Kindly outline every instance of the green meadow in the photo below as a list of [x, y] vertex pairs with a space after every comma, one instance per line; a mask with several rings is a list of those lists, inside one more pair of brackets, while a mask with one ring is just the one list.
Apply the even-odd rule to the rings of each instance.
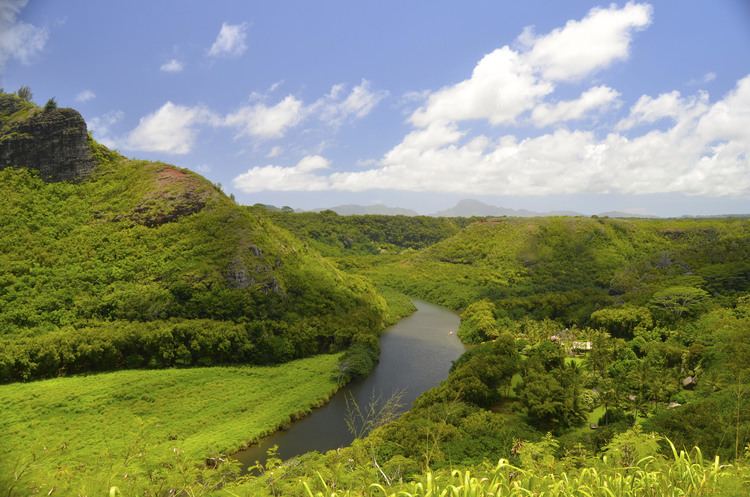
[[175, 488], [181, 478], [193, 478], [207, 458], [225, 455], [290, 422], [290, 413], [303, 413], [327, 400], [338, 388], [334, 378], [339, 355], [319, 355], [276, 366], [254, 366], [122, 371], [97, 375], [60, 378], [29, 383], [17, 383], [0, 386], [0, 403], [3, 407], [0, 428], [0, 487], [10, 489], [7, 496], [46, 495], [107, 495], [111, 486], [117, 486], [127, 495], [149, 495], [161, 487]]

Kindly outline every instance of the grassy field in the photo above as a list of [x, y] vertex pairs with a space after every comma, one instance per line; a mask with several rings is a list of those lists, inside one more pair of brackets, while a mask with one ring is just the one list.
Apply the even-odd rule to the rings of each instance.
[[272, 367], [252, 366], [154, 370], [136, 370], [0, 386], [0, 487], [3, 495], [46, 495], [53, 487], [55, 495], [106, 495], [110, 486], [116, 485], [129, 495], [151, 495], [143, 489], [167, 485], [161, 474], [174, 473], [177, 465], [194, 466], [205, 458], [232, 451], [289, 422], [292, 416], [310, 409], [330, 397], [337, 387], [332, 378], [338, 362], [338, 355], [320, 355]]

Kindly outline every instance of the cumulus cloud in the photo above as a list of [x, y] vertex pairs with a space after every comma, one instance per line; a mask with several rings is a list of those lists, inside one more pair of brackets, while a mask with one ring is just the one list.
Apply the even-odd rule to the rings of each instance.
[[230, 24], [223, 22], [216, 39], [208, 51], [208, 55], [214, 57], [236, 57], [242, 55], [247, 49], [246, 39], [247, 33], [247, 23], [235, 24]]
[[80, 92], [76, 95], [75, 100], [78, 102], [86, 102], [91, 100], [95, 98], [97, 96], [96, 95], [93, 91], [89, 89], [85, 89]]
[[581, 20], [569, 20], [564, 27], [555, 29], [546, 35], [537, 37], [531, 28], [527, 28], [519, 38], [519, 42], [527, 49], [526, 58], [532, 65], [540, 70], [544, 78], [557, 81], [566, 81], [579, 79], [594, 71], [607, 67], [614, 62], [628, 57], [633, 32], [645, 28], [651, 23], [652, 9], [650, 5], [644, 4], [629, 3], [622, 8], [613, 5], [606, 9], [594, 8]]
[[591, 112], [597, 110], [603, 110], [617, 103], [620, 93], [606, 86], [598, 86], [590, 89], [580, 95], [580, 97], [574, 100], [562, 101], [551, 104], [547, 103], [543, 103], [534, 108], [532, 113], [531, 118], [535, 125], [540, 126], [548, 126], [555, 123], [580, 119], [584, 117]]
[[137, 127], [130, 132], [125, 141], [125, 146], [130, 149], [143, 151], [158, 152], [173, 154], [185, 154], [191, 151], [197, 136], [196, 126], [206, 123], [216, 125], [221, 121], [218, 117], [202, 106], [192, 107], [177, 105], [168, 100], [163, 106], [156, 111], [140, 119]]
[[288, 191], [310, 191], [323, 190], [331, 188], [327, 178], [315, 174], [316, 172], [330, 168], [330, 162], [325, 158], [319, 155], [312, 155], [303, 157], [296, 165], [287, 167], [270, 165], [252, 168], [233, 179], [233, 186], [241, 191], [250, 193], [265, 190]]
[[512, 123], [520, 114], [534, 106], [541, 98], [553, 91], [552, 85], [537, 78], [532, 68], [519, 53], [506, 46], [492, 52], [481, 59], [474, 69], [470, 78], [452, 86], [446, 87], [430, 95], [425, 105], [421, 107], [411, 116], [410, 121], [417, 126], [427, 126], [436, 122], [458, 121], [484, 119], [493, 124]]
[[[410, 122], [416, 126], [424, 127], [437, 122], [457, 122], [469, 120], [485, 120], [494, 125], [514, 124], [519, 116], [536, 107], [555, 90], [555, 82], [576, 80], [628, 56], [633, 32], [647, 26], [651, 19], [651, 7], [643, 4], [628, 4], [620, 10], [615, 5], [607, 9], [594, 8], [581, 21], [569, 21], [565, 26], [538, 37], [528, 27], [519, 38], [520, 50], [507, 46], [501, 47], [484, 56], [477, 64], [468, 79], [429, 94], [426, 103], [411, 115]], [[612, 98], [601, 89], [585, 96], [589, 100], [557, 108], [562, 119], [566, 113], [575, 112], [582, 105], [592, 105], [595, 98]], [[552, 119], [551, 108], [542, 107], [537, 111], [540, 120]]]
[[26, 5], [29, 0], [5, 0], [0, 3], [0, 71], [2, 71], [5, 65], [9, 60], [14, 59], [24, 64], [29, 64], [35, 55], [42, 51], [49, 37], [49, 33], [47, 29], [18, 20], [19, 14]]
[[[191, 151], [201, 126], [232, 128], [236, 130], [236, 138], [245, 137], [260, 141], [282, 138], [287, 132], [307, 119], [317, 117], [326, 124], [338, 126], [344, 122], [365, 117], [388, 92], [372, 90], [368, 81], [364, 80], [347, 92], [344, 84], [334, 85], [329, 94], [308, 105], [294, 95], [288, 95], [275, 103], [267, 103], [268, 94], [255, 93], [251, 94], [249, 103], [241, 106], [223, 116], [203, 106], [185, 106], [167, 102], [159, 109], [141, 119], [137, 127], [131, 131], [124, 142], [126, 147], [135, 150], [151, 151], [175, 154], [184, 154]], [[281, 154], [281, 147], [273, 147], [267, 157], [273, 158]], [[270, 91], [277, 89], [279, 84], [273, 84]]]
[[621, 131], [629, 129], [639, 125], [655, 123], [663, 119], [675, 120], [690, 113], [704, 113], [708, 104], [708, 94], [702, 91], [697, 95], [686, 99], [682, 97], [679, 91], [673, 91], [654, 97], [643, 94], [631, 108], [629, 115], [616, 125], [616, 129]]
[[305, 109], [302, 101], [291, 95], [289, 95], [276, 104], [269, 106], [264, 103], [260, 103], [244, 106], [226, 116], [224, 123], [228, 126], [237, 127], [239, 136], [246, 136], [263, 139], [279, 138], [290, 128], [299, 124], [304, 117]]
[[[527, 30], [520, 38], [521, 48], [502, 47], [481, 58], [468, 78], [430, 93], [409, 119], [414, 128], [377, 162], [353, 171], [335, 171], [327, 167], [304, 170], [298, 166], [267, 166], [250, 169], [235, 186], [244, 191], [279, 190], [326, 190], [359, 191], [381, 189], [499, 195], [533, 195], [587, 193], [615, 193], [632, 194], [676, 192], [700, 195], [750, 195], [750, 75], [740, 80], [732, 91], [713, 102], [706, 92], [685, 96], [676, 91], [655, 96], [643, 95], [627, 110], [627, 115], [613, 126], [610, 119], [594, 128], [584, 130], [562, 127], [533, 136], [516, 137], [510, 127], [530, 123], [542, 127], [584, 118], [594, 112], [611, 111], [619, 106], [620, 92], [605, 85], [591, 86], [575, 99], [551, 101], [557, 85], [575, 82], [628, 57], [633, 33], [651, 23], [651, 9], [648, 5], [628, 4], [621, 8], [593, 9], [585, 17], [539, 37]], [[476, 133], [461, 126], [471, 119], [506, 126], [501, 133]]]
[[331, 189], [358, 191], [382, 188], [400, 190], [505, 195], [538, 195], [566, 193], [624, 193], [628, 194], [676, 192], [705, 195], [750, 195], [750, 75], [728, 95], [713, 104], [700, 104], [705, 97], [699, 96], [687, 100], [686, 108], [677, 112], [671, 126], [666, 129], [652, 129], [632, 139], [614, 131], [601, 138], [591, 131], [559, 129], [553, 132], [523, 139], [507, 134], [494, 140], [482, 135], [471, 138], [454, 125], [435, 125], [414, 131], [384, 156], [379, 167], [361, 171], [342, 172], [316, 179], [318, 184], [327, 179]]
[[163, 72], [174, 73], [181, 72], [184, 68], [184, 64], [177, 59], [174, 58], [167, 61], [160, 66], [160, 70]]

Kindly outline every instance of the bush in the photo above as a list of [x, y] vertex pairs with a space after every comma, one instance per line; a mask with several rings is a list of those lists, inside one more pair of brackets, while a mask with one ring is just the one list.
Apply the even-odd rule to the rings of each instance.
[[28, 86], [24, 85], [19, 88], [16, 93], [18, 97], [30, 103], [33, 97], [31, 89]]

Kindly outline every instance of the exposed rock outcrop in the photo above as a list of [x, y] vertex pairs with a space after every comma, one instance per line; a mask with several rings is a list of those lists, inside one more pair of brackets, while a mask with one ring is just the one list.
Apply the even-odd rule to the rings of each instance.
[[155, 173], [153, 190], [145, 195], [143, 199], [135, 208], [129, 218], [136, 223], [151, 227], [156, 227], [166, 223], [177, 221], [181, 217], [196, 213], [205, 207], [210, 196], [215, 193], [202, 181], [197, 177], [177, 168], [165, 165]]
[[67, 108], [45, 110], [38, 108], [30, 108], [16, 97], [5, 94], [0, 99], [0, 114], [2, 118], [0, 125], [0, 169], [11, 166], [37, 169], [41, 177], [46, 181], [80, 181], [88, 176], [96, 164], [89, 144], [86, 123], [80, 114], [73, 109]]

